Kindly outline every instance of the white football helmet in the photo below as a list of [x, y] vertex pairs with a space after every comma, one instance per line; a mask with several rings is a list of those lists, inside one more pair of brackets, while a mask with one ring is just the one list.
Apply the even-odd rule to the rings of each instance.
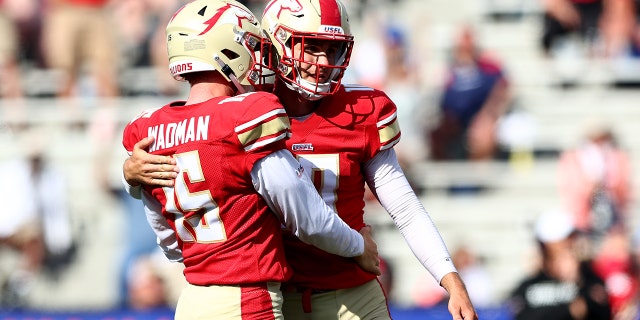
[[[296, 91], [312, 101], [334, 93], [338, 88], [350, 59], [353, 43], [353, 35], [351, 34], [348, 15], [345, 6], [338, 0], [271, 0], [264, 9], [262, 21], [262, 27], [269, 36], [274, 47], [277, 61], [277, 74], [289, 88]], [[329, 64], [320, 64], [313, 61], [305, 61], [303, 52], [295, 57], [293, 48], [296, 43], [301, 43], [303, 47], [310, 41], [331, 41], [337, 50]], [[300, 76], [300, 63], [315, 65], [315, 82], [303, 80]], [[329, 74], [328, 79], [321, 83], [320, 69]]]
[[190, 73], [215, 70], [219, 72], [229, 81], [235, 84], [240, 92], [251, 91], [261, 89], [264, 84], [273, 81], [274, 71], [269, 69], [262, 61], [263, 51], [270, 47], [268, 39], [262, 37], [263, 32], [257, 19], [248, 8], [236, 1], [230, 0], [195, 0], [185, 5], [174, 14], [166, 28], [167, 43], [170, 72], [175, 79], [184, 81], [183, 75]]

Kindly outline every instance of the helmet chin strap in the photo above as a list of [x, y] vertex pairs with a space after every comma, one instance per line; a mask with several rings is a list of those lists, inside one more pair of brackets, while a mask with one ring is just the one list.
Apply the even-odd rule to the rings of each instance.
[[314, 101], [320, 99], [325, 96], [317, 93], [328, 93], [330, 90], [330, 83], [321, 83], [321, 84], [313, 82], [298, 78], [297, 82], [302, 91], [306, 91], [310, 96], [307, 98]]
[[[236, 87], [238, 89], [238, 93], [241, 94], [248, 92], [246, 88], [239, 82], [232, 69], [227, 64], [222, 61], [218, 55], [214, 55], [214, 60], [219, 64], [221, 68], [220, 71], [227, 76]], [[251, 91], [253, 90], [248, 90]]]
[[287, 81], [282, 81], [287, 88], [297, 93], [305, 99], [308, 100], [312, 101], [316, 101], [322, 98], [322, 96], [317, 94], [313, 94], [313, 93], [305, 89], [299, 84], [295, 84], [291, 82]]
[[311, 101], [315, 101], [319, 100], [325, 96], [325, 95], [317, 93], [326, 93], [330, 92], [331, 88], [331, 82], [323, 83], [318, 83], [305, 80], [300, 77], [296, 77], [295, 82], [284, 81], [287, 87], [293, 91], [295, 91], [299, 94], [304, 98]]

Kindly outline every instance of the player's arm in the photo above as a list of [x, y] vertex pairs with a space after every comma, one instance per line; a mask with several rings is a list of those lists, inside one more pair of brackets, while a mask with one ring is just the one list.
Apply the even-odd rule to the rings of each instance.
[[360, 234], [351, 228], [322, 200], [309, 178], [302, 172], [303, 168], [290, 152], [281, 150], [270, 154], [256, 162], [251, 173], [255, 188], [263, 197], [270, 207], [282, 220], [288, 229], [304, 242], [315, 246], [330, 253], [347, 257], [356, 257], [359, 264], [366, 270], [376, 274], [380, 274], [377, 247], [367, 226]]
[[390, 215], [400, 232], [419, 261], [448, 292], [450, 296], [449, 305], [449, 310], [456, 319], [478, 319], [470, 300], [467, 291], [452, 262], [447, 248], [436, 226], [409, 184], [398, 162], [393, 148], [380, 152], [365, 164], [365, 175], [367, 183], [382, 205]]
[[[252, 175], [256, 188], [267, 201], [270, 206], [281, 218], [292, 232], [302, 240], [331, 253], [354, 258], [363, 269], [376, 274], [380, 274], [377, 246], [371, 235], [369, 226], [360, 230], [360, 235], [343, 222], [322, 200], [313, 186], [306, 176], [298, 177], [294, 169], [299, 168], [299, 164], [288, 151], [280, 151], [259, 161], [254, 167]], [[161, 156], [149, 154], [144, 150], [145, 146], [141, 144], [128, 160], [134, 163], [161, 163], [163, 168], [168, 169], [168, 163], [162, 163]], [[126, 166], [126, 160], [123, 170], [125, 176], [138, 183], [157, 182], [157, 177], [150, 180], [144, 179], [143, 165], [132, 165]], [[130, 187], [132, 196], [136, 192], [140, 194], [141, 185]], [[163, 180], [170, 181], [172, 186], [175, 175], [170, 180], [163, 175]], [[122, 178], [125, 186], [129, 185], [129, 180]], [[155, 173], [167, 173], [167, 170]]]
[[146, 192], [141, 192], [142, 199], [147, 220], [152, 229], [156, 235], [158, 245], [169, 260], [173, 262], [183, 262], [182, 250], [179, 247], [176, 233], [174, 231], [168, 223], [166, 218], [161, 214], [162, 206], [158, 200], [154, 198]]
[[135, 198], [141, 199], [141, 185], [162, 186], [172, 187], [179, 171], [174, 157], [156, 155], [150, 154], [145, 151], [153, 142], [153, 137], [148, 137], [137, 142], [130, 153], [130, 157], [125, 160], [123, 164], [123, 170], [122, 181], [126, 191]]
[[[134, 197], [143, 201], [145, 214], [148, 222], [157, 237], [157, 243], [167, 258], [171, 261], [178, 262], [182, 262], [182, 252], [178, 245], [177, 237], [175, 233], [168, 223], [166, 219], [162, 214], [162, 207], [159, 201], [142, 190], [141, 183], [144, 183], [144, 179], [137, 180], [133, 178], [126, 179], [128, 171], [133, 174], [139, 174], [143, 175], [145, 166], [139, 165], [127, 166], [126, 161], [123, 168], [122, 181], [128, 193]], [[144, 151], [154, 140], [145, 138], [135, 143], [132, 147], [125, 142], [124, 145], [131, 157], [136, 158], [141, 158], [143, 162], [148, 161], [153, 164], [161, 162], [164, 157], [150, 154]], [[146, 170], [158, 170], [157, 167], [153, 167]], [[142, 173], [137, 172], [142, 170]]]

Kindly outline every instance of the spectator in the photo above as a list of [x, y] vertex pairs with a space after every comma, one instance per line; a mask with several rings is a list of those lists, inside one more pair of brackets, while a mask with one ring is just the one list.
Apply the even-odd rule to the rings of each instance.
[[616, 313], [616, 320], [636, 319], [640, 319], [640, 291], [638, 288], [638, 283], [640, 280], [640, 229], [636, 229], [631, 239], [631, 262], [632, 280], [636, 282], [636, 286], [633, 290], [633, 295], [627, 302], [620, 306], [619, 310]]
[[559, 192], [567, 210], [573, 214], [574, 223], [579, 230], [595, 237], [601, 237], [612, 228], [617, 227], [626, 228], [627, 211], [631, 200], [631, 165], [627, 154], [617, 145], [615, 135], [608, 125], [601, 123], [588, 123], [584, 141], [576, 147], [566, 150], [561, 154], [558, 166], [558, 178]]
[[[466, 246], [462, 246], [453, 252], [452, 259], [454, 264], [466, 286], [470, 299], [475, 307], [484, 308], [492, 306], [494, 302], [493, 282], [490, 277], [480, 258]], [[412, 291], [413, 301], [416, 305], [425, 308], [431, 308], [446, 302], [447, 296], [446, 291], [430, 278], [426, 276], [422, 276], [416, 281]]]
[[23, 85], [22, 66], [22, 60], [25, 42], [21, 39], [26, 26], [24, 22], [30, 20], [36, 11], [35, 0], [0, 0], [0, 99], [11, 99], [10, 108], [4, 108], [3, 117], [3, 124], [17, 132], [26, 129], [27, 125], [25, 120], [26, 116], [24, 102], [25, 89]]
[[440, 120], [429, 134], [430, 138], [431, 156], [433, 160], [484, 160], [493, 159], [497, 152], [497, 122], [509, 107], [511, 100], [510, 86], [500, 64], [480, 51], [472, 26], [463, 26], [455, 42], [453, 49], [449, 75], [440, 102]]
[[492, 306], [494, 303], [494, 297], [493, 282], [483, 262], [481, 257], [477, 256], [469, 247], [462, 246], [453, 253], [452, 258], [454, 263], [467, 287], [471, 300], [476, 307], [485, 308]]
[[638, 10], [637, 6], [638, 4], [636, 0], [608, 0], [604, 2], [605, 8], [599, 25], [600, 33], [602, 34], [604, 54], [607, 57], [611, 58], [629, 54], [629, 48], [632, 44], [638, 21], [637, 18]]
[[349, 63], [349, 67], [345, 72], [345, 76], [344, 83], [356, 83], [378, 89], [383, 89], [388, 72], [384, 37], [385, 32], [381, 26], [385, 24], [384, 19], [375, 10], [363, 18], [363, 37], [354, 43], [353, 51]]
[[576, 233], [570, 217], [564, 212], [549, 211], [540, 216], [535, 223], [535, 235], [541, 255], [541, 265], [536, 273], [520, 282], [508, 300], [508, 304], [516, 320], [533, 319], [555, 320], [564, 319], [568, 320], [577, 319], [600, 320], [611, 319], [611, 310], [603, 280], [596, 274], [590, 262], [581, 260], [575, 247]]
[[[115, 3], [113, 12], [115, 20], [118, 21], [116, 33], [122, 39], [123, 65], [139, 68], [144, 67], [151, 67], [156, 75], [155, 88], [159, 90], [150, 94], [174, 95], [178, 93], [180, 86], [173, 78], [167, 70], [168, 61], [166, 53], [165, 32], [165, 27], [169, 19], [178, 8], [187, 1], [184, 0], [120, 0]], [[137, 92], [125, 92], [130, 88], [123, 88], [123, 94]]]
[[[426, 149], [419, 147], [425, 145], [421, 131], [421, 123], [416, 115], [423, 110], [421, 105], [425, 100], [422, 90], [423, 86], [418, 75], [416, 66], [409, 53], [407, 35], [401, 27], [390, 25], [385, 28], [384, 46], [387, 69], [383, 89], [396, 105], [398, 114], [398, 120], [402, 127], [402, 139], [395, 148], [399, 163], [405, 172], [410, 172], [411, 164], [426, 159]], [[419, 192], [411, 176], [409, 176], [410, 184]]]
[[16, 24], [16, 13], [10, 5], [8, 0], [0, 0], [0, 37], [3, 41], [0, 41], [0, 98], [18, 98], [22, 96], [21, 78], [18, 61], [19, 53], [19, 49], [18, 32]]
[[[119, 266], [120, 288], [119, 297], [120, 299], [119, 304], [123, 307], [127, 307], [136, 308], [135, 302], [137, 298], [131, 295], [137, 293], [136, 289], [131, 288], [132, 282], [136, 279], [131, 279], [131, 275], [137, 273], [137, 265], [148, 256], [157, 250], [156, 235], [148, 225], [144, 212], [144, 207], [140, 201], [130, 196], [123, 190], [118, 189], [116, 190], [111, 190], [122, 205], [125, 217], [127, 227], [123, 235], [124, 250], [121, 265]], [[146, 282], [151, 282], [155, 281], [154, 279], [140, 280]]]
[[41, 47], [42, 14], [44, 6], [44, 0], [2, 0], [4, 6], [14, 23], [16, 27], [18, 46], [19, 63], [37, 67], [43, 67]]
[[5, 307], [23, 307], [28, 301], [28, 296], [36, 278], [44, 270], [55, 276], [73, 257], [74, 248], [67, 202], [66, 178], [55, 168], [49, 165], [45, 156], [45, 151], [40, 137], [34, 138], [29, 137], [25, 145], [29, 146], [23, 158], [6, 162], [0, 165], [0, 176], [12, 183], [0, 183], [0, 201], [3, 205], [0, 215], [0, 243], [19, 252], [21, 257], [18, 267], [13, 270], [3, 288], [1, 304]]
[[142, 256], [135, 260], [127, 275], [127, 285], [128, 295], [127, 304], [131, 309], [138, 310], [145, 310], [159, 308], [165, 308], [169, 307], [169, 294], [168, 287], [159, 266], [155, 265], [160, 261], [155, 261], [151, 255], [149, 256]]
[[543, 0], [544, 21], [541, 42], [542, 48], [546, 55], [551, 55], [553, 50], [557, 45], [559, 39], [562, 39], [568, 35], [577, 33], [582, 40], [592, 45], [596, 42], [598, 35], [599, 23], [603, 10], [603, 4], [605, 0]]
[[633, 304], [635, 298], [638, 293], [639, 284], [635, 269], [630, 242], [625, 232], [615, 231], [607, 235], [594, 258], [594, 269], [599, 276], [602, 277], [605, 283], [611, 306], [614, 319], [625, 319], [621, 316], [626, 312], [629, 305]]
[[565, 39], [571, 35], [578, 35], [579, 39], [584, 43], [588, 49], [587, 55], [592, 57], [599, 46], [604, 47], [603, 56], [615, 56], [627, 45], [632, 36], [635, 20], [635, 5], [633, 0], [543, 0], [544, 25], [541, 43], [543, 51], [548, 55], [552, 55], [554, 50], [558, 47], [559, 41]]
[[79, 83], [82, 73], [86, 69], [92, 76], [93, 83], [88, 93], [103, 97], [112, 97], [120, 95], [117, 78], [118, 57], [120, 53], [119, 43], [115, 41], [113, 32], [114, 28], [108, 6], [109, 0], [46, 0], [46, 9], [44, 13], [43, 32], [43, 48], [47, 67], [61, 71], [63, 75], [58, 96], [63, 97], [69, 97], [82, 95], [86, 92], [80, 92]]
[[637, 82], [637, 75], [638, 67], [635, 59], [637, 24], [637, 0], [544, 0], [543, 4], [544, 16], [544, 24], [541, 41], [542, 50], [547, 57], [553, 58], [551, 62], [556, 73], [555, 78], [560, 80], [559, 84], [563, 87], [568, 88], [577, 85], [583, 78], [586, 70], [591, 69], [590, 60], [594, 58], [607, 60], [613, 83], [617, 85], [632, 84]]
[[610, 10], [614, 13], [607, 15], [607, 21], [610, 21], [602, 31], [605, 35], [605, 39], [612, 39], [605, 43], [605, 48], [607, 56], [611, 59], [610, 65], [613, 76], [613, 84], [620, 86], [630, 85], [637, 86], [640, 82], [640, 1], [636, 0], [621, 0], [616, 2], [615, 10]]

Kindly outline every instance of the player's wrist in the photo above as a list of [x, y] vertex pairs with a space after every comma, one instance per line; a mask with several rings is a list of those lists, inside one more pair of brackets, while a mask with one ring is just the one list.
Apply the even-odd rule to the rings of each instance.
[[124, 161], [123, 165], [122, 176], [124, 182], [130, 187], [136, 187], [141, 185], [141, 182], [137, 181], [132, 175], [131, 177], [130, 170], [131, 172], [130, 165], [131, 160], [132, 159], [128, 158]]
[[441, 286], [451, 295], [457, 292], [464, 291], [466, 290], [465, 286], [462, 280], [457, 272], [450, 272], [443, 277], [440, 283]]

